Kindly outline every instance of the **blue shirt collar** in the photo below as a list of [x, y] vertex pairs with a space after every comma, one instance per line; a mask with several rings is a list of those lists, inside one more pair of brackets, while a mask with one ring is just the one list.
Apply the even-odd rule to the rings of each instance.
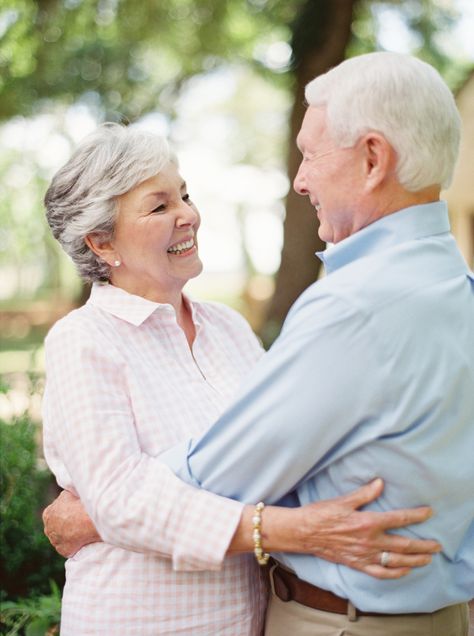
[[409, 207], [383, 217], [336, 244], [330, 244], [324, 252], [315, 252], [324, 264], [327, 273], [330, 273], [364, 256], [396, 245], [406, 241], [419, 239], [428, 236], [449, 232], [450, 228], [446, 201], [438, 201], [431, 203]]

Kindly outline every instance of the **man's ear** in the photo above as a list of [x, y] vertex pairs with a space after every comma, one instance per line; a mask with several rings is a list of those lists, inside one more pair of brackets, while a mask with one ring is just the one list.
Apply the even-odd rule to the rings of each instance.
[[376, 132], [369, 132], [361, 140], [364, 159], [364, 166], [367, 189], [372, 190], [379, 186], [383, 181], [395, 173], [396, 161], [396, 154], [393, 148], [383, 135]]
[[118, 257], [110, 238], [105, 238], [104, 234], [96, 233], [91, 233], [86, 236], [85, 241], [88, 247], [97, 255], [111, 266], [112, 266]]

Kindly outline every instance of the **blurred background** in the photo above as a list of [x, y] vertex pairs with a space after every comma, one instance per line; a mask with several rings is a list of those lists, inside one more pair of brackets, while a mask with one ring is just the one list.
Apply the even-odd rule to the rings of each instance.
[[474, 264], [474, 2], [467, 0], [143, 0], [0, 0], [0, 427], [3, 449], [0, 475], [2, 483], [0, 538], [4, 549], [0, 569], [4, 582], [0, 633], [44, 634], [54, 623], [58, 608], [58, 588], [50, 588], [51, 579], [61, 585], [61, 561], [53, 558], [40, 532], [38, 508], [54, 492], [37, 452], [40, 424], [39, 408], [43, 381], [42, 338], [55, 320], [87, 299], [88, 291], [51, 236], [44, 218], [42, 200], [51, 176], [67, 159], [76, 144], [102, 121], [132, 122], [168, 136], [179, 157], [182, 173], [201, 212], [200, 251], [206, 271], [187, 287], [191, 295], [227, 302], [243, 312], [268, 346], [274, 339], [293, 300], [321, 274], [314, 252], [323, 247], [319, 242], [314, 211], [289, 188], [299, 160], [294, 141], [304, 112], [303, 91], [306, 82], [349, 56], [374, 50], [389, 50], [414, 54], [436, 66], [456, 95], [464, 126], [464, 140], [454, 183], [444, 195], [449, 202], [454, 232], [468, 264]]

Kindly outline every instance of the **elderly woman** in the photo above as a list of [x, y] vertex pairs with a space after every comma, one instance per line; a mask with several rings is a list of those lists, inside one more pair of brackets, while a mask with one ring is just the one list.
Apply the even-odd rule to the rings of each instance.
[[[253, 508], [183, 484], [159, 460], [158, 455], [173, 444], [203, 431], [217, 418], [263, 351], [245, 321], [235, 312], [219, 304], [194, 302], [182, 293], [186, 282], [201, 272], [197, 235], [201, 219], [165, 140], [130, 127], [107, 124], [83, 142], [67, 164], [55, 176], [45, 198], [48, 221], [55, 237], [73, 260], [83, 278], [94, 283], [88, 303], [59, 321], [46, 338], [47, 385], [44, 400], [44, 454], [61, 487], [79, 496], [103, 540], [86, 544], [67, 561], [61, 625], [62, 636], [93, 634], [119, 635], [198, 634], [258, 635], [261, 631], [266, 597], [253, 554], [252, 522]], [[430, 560], [429, 555], [392, 554], [392, 568], [377, 567], [380, 551], [427, 553], [436, 549], [434, 542], [402, 541], [384, 533], [385, 528], [424, 520], [430, 514], [427, 509], [382, 514], [353, 512], [380, 492], [378, 483], [347, 497], [294, 510], [267, 506], [262, 529], [266, 549], [317, 553], [356, 567], [378, 576], [397, 577]]]

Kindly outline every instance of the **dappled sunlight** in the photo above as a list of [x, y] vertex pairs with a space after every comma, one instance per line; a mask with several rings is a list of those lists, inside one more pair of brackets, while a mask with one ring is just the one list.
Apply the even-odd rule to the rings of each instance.
[[[2, 379], [3, 384], [2, 391], [0, 391], [0, 419], [7, 422], [26, 415], [34, 422], [41, 422], [41, 403], [44, 386], [44, 378], [43, 373], [32, 375], [30, 370], [21, 369], [11, 373], [5, 374]], [[43, 360], [40, 366], [44, 369]], [[0, 354], [0, 362], [2, 358], [2, 354]]]

